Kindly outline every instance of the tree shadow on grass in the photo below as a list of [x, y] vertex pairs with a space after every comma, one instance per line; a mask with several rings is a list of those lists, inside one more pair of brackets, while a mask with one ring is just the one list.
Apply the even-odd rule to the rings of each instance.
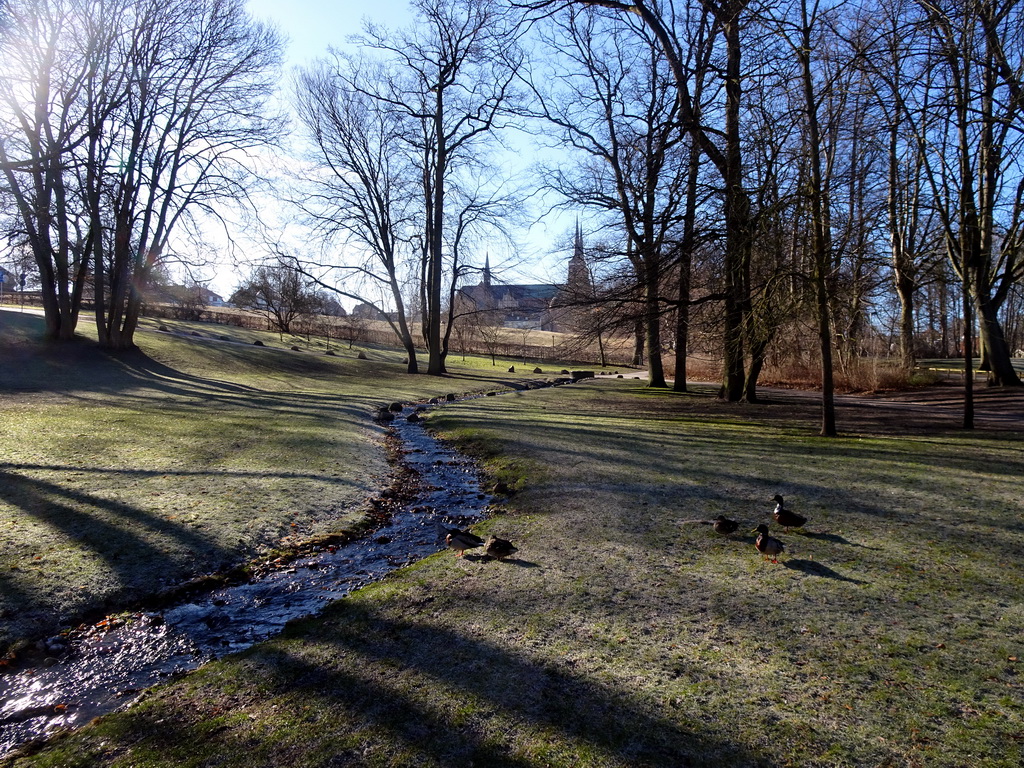
[[209, 537], [133, 506], [61, 486], [50, 482], [0, 470], [0, 486], [4, 489], [3, 498], [29, 516], [57, 530], [100, 555], [116, 570], [122, 555], [129, 553], [134, 557], [157, 557], [161, 555], [148, 540], [124, 527], [98, 518], [82, 511], [82, 507], [92, 507], [122, 521], [127, 525], [137, 526], [155, 535], [175, 540], [184, 548], [190, 551], [226, 554], [211, 546]]
[[[139, 597], [158, 588], [157, 576], [185, 575], [199, 563], [204, 570], [230, 562], [231, 553], [213, 543], [209, 536], [136, 507], [0, 468], [0, 499], [32, 519], [66, 537], [84, 550], [97, 556], [116, 577], [115, 590], [124, 596]], [[51, 631], [59, 625], [59, 606], [40, 604], [41, 599], [32, 587], [34, 567], [29, 573], [14, 569], [3, 575], [5, 604], [23, 621], [19, 632]], [[100, 609], [93, 595], [86, 595], [80, 608], [92, 604], [93, 610]], [[81, 573], [82, 581], [87, 583], [90, 575]], [[124, 599], [112, 593], [105, 599]], [[148, 564], [146, 568], [139, 568], [140, 561]], [[38, 568], [47, 568], [44, 559]], [[30, 628], [25, 624], [41, 624]]]
[[[14, 356], [15, 365], [5, 366], [0, 375], [0, 391], [53, 393], [72, 398], [85, 396], [110, 395], [128, 401], [154, 395], [168, 398], [165, 408], [192, 409], [219, 404], [239, 408], [294, 411], [309, 416], [363, 418], [367, 406], [350, 398], [323, 393], [279, 392], [187, 373], [155, 360], [139, 350], [114, 353], [100, 348], [94, 344], [81, 343], [33, 347]], [[310, 357], [299, 362], [270, 360], [261, 367], [270, 375], [284, 373], [325, 378], [339, 376], [337, 367]], [[251, 369], [260, 370], [247, 350], [235, 355]]]
[[848, 577], [839, 573], [817, 561], [804, 559], [787, 559], [779, 562], [787, 568], [804, 573], [808, 575], [832, 579], [839, 581], [857, 584], [867, 584], [868, 582]]
[[804, 530], [799, 533], [804, 537], [821, 541], [866, 549], [876, 551], [882, 551], [877, 547], [872, 547], [859, 543], [851, 541], [840, 535], [828, 533], [808, 531]]
[[493, 563], [497, 565], [501, 565], [532, 569], [540, 567], [540, 564], [518, 558], [509, 557], [501, 559], [495, 558], [486, 554], [466, 554], [462, 558], [472, 562], [489, 563]]
[[[248, 723], [207, 730], [203, 713], [173, 713], [160, 703], [118, 716], [117, 731], [133, 742], [145, 734], [137, 748], [173, 759], [179, 754], [204, 755], [226, 765], [270, 766], [286, 755], [301, 762], [316, 754], [319, 765], [364, 765], [368, 755], [386, 765], [468, 765], [509, 766], [613, 764], [644, 766], [766, 765], [743, 746], [691, 729], [671, 717], [672, 705], [634, 692], [626, 687], [577, 673], [556, 658], [540, 661], [497, 644], [453, 629], [408, 619], [398, 619], [370, 607], [341, 605], [324, 621], [299, 625], [285, 633], [293, 637], [258, 647], [227, 663], [235, 665], [215, 685], [231, 682], [237, 707], [251, 706], [254, 713], [276, 711], [257, 745], [252, 743]], [[288, 743], [288, 722], [311, 714], [316, 719], [299, 746]], [[192, 702], [205, 698], [200, 688]]]

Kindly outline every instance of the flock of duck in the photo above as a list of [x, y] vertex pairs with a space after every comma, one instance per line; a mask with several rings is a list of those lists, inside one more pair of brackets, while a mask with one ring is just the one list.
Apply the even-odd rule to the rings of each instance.
[[[441, 533], [447, 546], [455, 552], [456, 557], [462, 557], [467, 550], [483, 547], [485, 554], [489, 557], [500, 560], [510, 557], [519, 551], [511, 541], [491, 535], [486, 541], [468, 530], [441, 527]], [[778, 556], [784, 552], [785, 546], [782, 541], [770, 535], [768, 525], [762, 523], [750, 532], [758, 534], [754, 543], [755, 548], [764, 559], [778, 564]], [[804, 526], [807, 518], [785, 507], [784, 497], [777, 494], [772, 498], [776, 503], [772, 516], [775, 521], [787, 531]], [[724, 535], [730, 535], [738, 530], [739, 522], [720, 515], [711, 522], [715, 532]]]
[[483, 547], [485, 554], [489, 557], [500, 560], [510, 557], [519, 551], [511, 541], [491, 535], [486, 541], [480, 537], [467, 530], [463, 530], [456, 528], [444, 528], [442, 531], [447, 547], [455, 551], [456, 557], [462, 557], [467, 550]]
[[[769, 527], [765, 524], [760, 524], [750, 532], [758, 534], [754, 543], [755, 547], [765, 560], [769, 559], [774, 563], [778, 563], [778, 555], [784, 552], [784, 543], [780, 540], [769, 535]], [[783, 497], [777, 494], [772, 499], [777, 503], [773, 513], [773, 519], [787, 531], [792, 528], [801, 528], [807, 521], [806, 517], [786, 508]], [[739, 526], [739, 522], [727, 518], [723, 515], [719, 515], [716, 519], [712, 521], [713, 529], [719, 534], [728, 535], [736, 531]]]

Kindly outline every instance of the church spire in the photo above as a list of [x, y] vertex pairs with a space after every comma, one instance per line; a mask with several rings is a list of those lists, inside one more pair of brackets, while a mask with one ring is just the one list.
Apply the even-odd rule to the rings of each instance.
[[482, 285], [488, 288], [492, 287], [491, 286], [491, 272], [489, 262], [489, 252], [485, 256], [485, 264], [483, 269], [482, 278]]
[[573, 254], [569, 263], [567, 279], [567, 288], [570, 293], [579, 296], [586, 296], [592, 294], [593, 288], [584, 253], [582, 233], [578, 218], [577, 217]]

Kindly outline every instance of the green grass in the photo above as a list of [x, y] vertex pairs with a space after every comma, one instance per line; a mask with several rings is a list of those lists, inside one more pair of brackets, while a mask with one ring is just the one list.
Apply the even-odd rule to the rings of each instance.
[[382, 429], [370, 419], [377, 406], [397, 400], [407, 402], [444, 394], [493, 389], [520, 378], [479, 358], [453, 364], [451, 377], [408, 376], [399, 351], [372, 348], [336, 349], [330, 357], [301, 340], [223, 326], [163, 321], [175, 334], [156, 332], [156, 322], [145, 321], [137, 336], [140, 352], [117, 355], [102, 353], [85, 336], [79, 344], [41, 346], [42, 318], [32, 313], [0, 312], [0, 443], [4, 448], [0, 464], [0, 658], [6, 649], [88, 617], [127, 606], [195, 576], [229, 568], [283, 545], [362, 524], [368, 499], [383, 488], [390, 472], [382, 447]]
[[[1024, 577], [1020, 569], [1024, 522], [1018, 499], [1024, 444], [1018, 432], [863, 434], [832, 440], [815, 437], [816, 407], [727, 405], [704, 392], [693, 395], [651, 392], [630, 382], [610, 380], [462, 402], [432, 415], [430, 424], [480, 454], [489, 470], [511, 482], [517, 490], [477, 532], [508, 536], [520, 547], [519, 561], [500, 563], [436, 555], [361, 591], [276, 639], [150, 692], [141, 704], [10, 764], [20, 766], [324, 766], [676, 766], [1017, 766], [1022, 762]], [[804, 533], [776, 533], [788, 545], [779, 565], [762, 562], [745, 531], [768, 519], [777, 491], [810, 520]], [[722, 513], [746, 524], [735, 536], [719, 537], [701, 522]]]

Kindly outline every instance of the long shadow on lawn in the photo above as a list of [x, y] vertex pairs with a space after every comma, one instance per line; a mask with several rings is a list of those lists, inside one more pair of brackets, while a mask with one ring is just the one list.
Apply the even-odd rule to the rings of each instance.
[[[187, 398], [201, 397], [206, 402], [224, 402], [235, 406], [243, 404], [253, 408], [263, 408], [277, 410], [284, 408], [294, 408], [321, 416], [343, 414], [347, 416], [357, 415], [365, 409], [344, 399], [324, 394], [283, 393], [265, 390], [245, 385], [211, 379], [183, 372], [158, 362], [138, 351], [109, 358], [120, 367], [127, 381], [164, 394]], [[119, 388], [125, 389], [123, 382]]]
[[[334, 477], [321, 473], [317, 473], [223, 470], [176, 470], [156, 469], [150, 470], [50, 464], [0, 463], [0, 474], [6, 470], [59, 472], [83, 474], [109, 475], [131, 477], [179, 477], [183, 478], [200, 477], [206, 478], [216, 477], [228, 480], [243, 478], [313, 480], [329, 485], [356, 485], [354, 480], [342, 477]], [[6, 494], [0, 491], [0, 498], [5, 498]], [[68, 496], [76, 492], [65, 491]]]
[[787, 558], [779, 562], [788, 569], [799, 571], [808, 575], [816, 576], [856, 584], [865, 584], [870, 582], [864, 581], [845, 576], [835, 571], [822, 563], [812, 560]]
[[[9, 367], [5, 375], [0, 375], [0, 389], [22, 392], [42, 391], [59, 393], [74, 398], [80, 393], [115, 395], [129, 400], [146, 391], [167, 397], [166, 409], [199, 399], [203, 407], [218, 403], [253, 409], [292, 410], [321, 417], [359, 417], [365, 415], [365, 406], [353, 400], [321, 393], [278, 392], [186, 373], [154, 360], [138, 350], [114, 354], [92, 345], [67, 345], [34, 351], [30, 360]], [[269, 376], [294, 370], [294, 366], [284, 369], [269, 365], [265, 368]], [[321, 372], [320, 368], [314, 367], [313, 373]]]
[[881, 551], [881, 548], [873, 547], [863, 544], [851, 541], [842, 536], [837, 534], [809, 531], [803, 530], [800, 534], [807, 538], [835, 544], [839, 544], [848, 546], [861, 548], [876, 551]]
[[226, 551], [213, 545], [208, 537], [167, 520], [156, 517], [136, 507], [63, 487], [53, 483], [0, 469], [0, 488], [5, 501], [44, 524], [61, 532], [101, 557], [119, 576], [124, 587], [132, 587], [137, 570], [136, 561], [143, 559], [157, 564], [168, 557], [151, 542], [130, 530], [81, 511], [80, 506], [94, 507], [150, 531], [154, 534], [174, 540], [189, 551], [204, 558], [228, 556]]
[[[339, 617], [288, 632], [301, 635], [301, 643], [269, 644], [245, 653], [232, 680], [266, 690], [271, 702], [251, 701], [254, 711], [265, 711], [267, 703], [302, 711], [278, 713], [278, 721], [315, 711], [319, 723], [309, 727], [303, 748], [313, 755], [331, 756], [323, 765], [363, 764], [366, 754], [402, 756], [390, 765], [447, 765], [532, 766], [550, 762], [571, 765], [610, 760], [632, 766], [765, 765], [742, 746], [700, 733], [667, 716], [668, 705], [572, 672], [556, 661], [539, 662], [490, 642], [449, 629], [390, 617], [363, 607], [353, 610], [341, 608]], [[173, 725], [195, 717], [176, 717], [159, 706], [153, 711], [129, 711], [122, 725], [126, 734], [149, 733], [155, 742], [142, 748], [179, 753], [185, 746], [199, 754], [236, 755], [243, 749], [253, 759], [249, 726], [227, 726], [207, 736], [201, 715], [195, 729]], [[265, 751], [247, 765], [275, 765], [273, 723], [266, 723], [271, 732], [256, 749]], [[281, 754], [293, 752], [295, 746], [280, 744]]]

